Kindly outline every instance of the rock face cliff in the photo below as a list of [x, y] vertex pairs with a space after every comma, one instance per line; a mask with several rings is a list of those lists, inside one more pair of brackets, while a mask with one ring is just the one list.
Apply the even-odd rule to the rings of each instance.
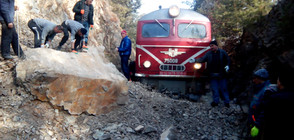
[[[27, 25], [29, 20], [35, 18], [41, 18], [46, 19], [53, 22], [57, 24], [61, 24], [64, 20], [69, 19], [73, 19], [74, 15], [73, 10], [72, 12], [73, 7], [78, 0], [24, 0], [16, 0], [16, 4], [19, 8], [15, 16], [15, 22], [17, 25], [17, 16], [18, 18], [18, 23], [20, 31], [19, 35], [21, 44], [28, 47], [33, 47], [33, 34]], [[115, 51], [115, 47], [119, 45], [121, 39], [120, 34], [121, 29], [120, 26], [120, 22], [116, 14], [111, 11], [111, 7], [108, 0], [93, 0], [94, 12], [94, 29], [90, 30], [89, 37], [89, 46], [100, 47], [105, 46], [105, 51], [106, 57], [113, 63], [117, 64], [118, 56]], [[63, 33], [57, 35], [53, 41], [53, 47], [57, 47], [63, 35]], [[64, 46], [64, 51], [69, 50], [70, 46], [68, 40], [67, 45]]]
[[238, 39], [233, 41], [231, 40], [226, 43], [225, 48], [231, 55], [231, 59], [233, 60], [233, 70], [231, 86], [233, 94], [238, 94], [244, 91], [248, 86], [252, 76], [253, 72], [261, 68], [265, 68], [269, 71], [270, 75], [270, 79], [272, 83], [276, 83], [277, 77], [278, 72], [283, 69], [282, 65], [287, 67], [289, 69], [294, 68], [294, 52], [293, 48], [294, 38], [293, 40], [294, 32], [294, 1], [288, 0], [282, 0], [276, 5], [275, 5], [268, 15], [256, 23], [245, 28], [241, 39]]

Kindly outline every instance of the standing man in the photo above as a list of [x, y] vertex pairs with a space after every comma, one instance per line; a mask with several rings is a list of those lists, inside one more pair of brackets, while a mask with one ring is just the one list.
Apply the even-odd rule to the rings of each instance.
[[196, 61], [196, 62], [201, 63], [207, 62], [207, 67], [210, 78], [210, 87], [212, 91], [213, 95], [213, 101], [211, 104], [212, 108], [213, 107], [217, 106], [219, 103], [219, 97], [220, 99], [219, 91], [221, 91], [223, 95], [225, 104], [226, 107], [230, 107], [229, 102], [230, 102], [229, 95], [227, 88], [226, 73], [229, 71], [230, 59], [228, 55], [224, 50], [219, 48], [217, 42], [212, 40], [210, 44], [211, 50], [206, 53], [203, 57], [196, 59], [197, 60], [193, 59], [189, 62], [192, 63]]
[[12, 44], [12, 47], [15, 54], [19, 56], [17, 57], [23, 58], [25, 57], [23, 52], [20, 46], [19, 47], [18, 35], [15, 28], [14, 23], [14, 18], [15, 10], [17, 10], [14, 5], [15, 0], [0, 0], [0, 21], [2, 25], [2, 30], [1, 45], [1, 49], [2, 57], [5, 59], [12, 59], [12, 57], [10, 54], [10, 44]]
[[49, 21], [44, 19], [36, 18], [37, 19], [32, 19], [28, 22], [28, 26], [34, 33], [34, 48], [40, 48], [38, 47], [44, 48], [44, 47], [48, 48], [51, 42], [57, 33], [59, 33], [63, 32], [63, 28], [61, 25], [57, 25]]
[[[67, 20], [62, 23], [62, 24], [64, 35], [57, 49], [60, 50], [62, 46], [68, 40], [69, 34], [68, 32], [72, 33], [71, 34], [71, 44], [72, 52], [77, 53], [77, 46], [81, 45], [81, 43], [84, 47], [85, 43], [85, 41], [84, 37], [87, 33], [87, 31], [82, 24], [76, 21], [72, 20]], [[83, 46], [79, 46], [81, 47]]]
[[290, 139], [294, 136], [293, 135], [294, 115], [293, 109], [294, 103], [294, 88], [293, 84], [294, 74], [293, 72], [294, 70], [291, 66], [287, 66], [285, 64], [279, 65], [280, 70], [279, 75], [277, 82], [278, 92], [270, 96], [264, 106], [264, 117], [265, 125], [263, 139], [265, 140], [272, 139], [272, 140], [276, 139], [283, 140]]
[[130, 79], [130, 73], [128, 65], [128, 61], [131, 54], [131, 51], [132, 45], [131, 41], [127, 35], [126, 29], [121, 32], [122, 40], [119, 47], [117, 49], [121, 58], [121, 68], [125, 77], [126, 77], [129, 82]]
[[87, 30], [87, 34], [85, 36], [85, 43], [84, 48], [87, 48], [88, 39], [89, 29], [90, 27], [92, 31], [93, 25], [93, 21], [94, 9], [92, 4], [93, 0], [80, 0], [80, 1], [76, 3], [73, 9], [73, 12], [75, 12], [74, 19], [76, 21], [80, 22]]

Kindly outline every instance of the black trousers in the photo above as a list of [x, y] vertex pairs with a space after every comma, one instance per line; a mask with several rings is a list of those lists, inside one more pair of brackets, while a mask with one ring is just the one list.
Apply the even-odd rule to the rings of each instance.
[[[20, 54], [21, 57], [23, 55], [23, 51], [20, 46], [18, 40], [18, 35], [16, 31], [15, 26], [12, 28], [8, 28], [7, 24], [3, 21], [0, 21], [2, 25], [2, 29], [1, 46], [1, 52], [2, 56], [9, 56], [10, 54], [10, 43], [12, 46], [13, 50], [16, 55]], [[20, 52], [18, 51], [19, 49], [20, 51]]]
[[[65, 44], [69, 37], [69, 32], [71, 32], [71, 31], [70, 27], [65, 24], [65, 22], [62, 23], [63, 29], [63, 31], [64, 35], [60, 43], [59, 44], [59, 48], [61, 48], [61, 46]], [[82, 48], [81, 41], [82, 41], [82, 37], [77, 34], [79, 33], [76, 33], [75, 36], [76, 42], [75, 40], [74, 49], [75, 50]], [[79, 48], [76, 47], [80, 46], [79, 47]]]
[[64, 35], [60, 43], [59, 44], [60, 49], [62, 45], [63, 46], [65, 44], [69, 37], [69, 31], [71, 31], [71, 30], [65, 23], [64, 21], [61, 25], [62, 27], [63, 25], [63, 31]]

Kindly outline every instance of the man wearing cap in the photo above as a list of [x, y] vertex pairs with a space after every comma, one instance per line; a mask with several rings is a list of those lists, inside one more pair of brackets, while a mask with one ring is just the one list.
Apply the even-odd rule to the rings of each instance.
[[130, 80], [130, 73], [128, 65], [128, 61], [131, 54], [131, 51], [132, 45], [131, 41], [127, 35], [126, 29], [125, 31], [124, 29], [121, 33], [122, 39], [120, 45], [117, 49], [121, 58], [121, 68], [123, 72], [123, 73], [127, 79], [128, 80]]
[[69, 32], [71, 33], [71, 44], [72, 52], [77, 53], [77, 48], [79, 45], [81, 49], [82, 46], [81, 45], [85, 46], [85, 41], [84, 36], [87, 32], [87, 31], [82, 24], [76, 21], [72, 20], [65, 20], [62, 24], [64, 35], [62, 39], [57, 48], [59, 51], [61, 48], [68, 39], [69, 35], [68, 31]]
[[31, 19], [28, 23], [28, 27], [33, 31], [34, 35], [34, 48], [40, 48], [38, 47], [44, 48], [44, 47], [48, 48], [51, 42], [57, 33], [59, 33], [63, 32], [63, 29], [61, 25], [57, 25], [54, 23], [50, 21], [43, 19], [38, 18], [34, 19]]
[[94, 21], [93, 23], [94, 8], [92, 4], [93, 0], [79, 0], [75, 5], [73, 9], [73, 12], [75, 12], [74, 19], [76, 21], [80, 22], [87, 30], [87, 34], [85, 36], [85, 49], [87, 46], [88, 40], [89, 26], [92, 30]]
[[219, 93], [219, 89], [222, 93], [224, 98], [225, 105], [226, 107], [230, 107], [229, 102], [230, 102], [228, 90], [227, 91], [226, 73], [229, 71], [230, 59], [228, 55], [224, 50], [219, 48], [217, 42], [215, 41], [211, 41], [210, 45], [211, 49], [202, 57], [195, 60], [196, 59], [192, 59], [191, 58], [190, 63], [199, 62], [197, 63], [202, 63], [207, 62], [207, 68], [210, 78], [210, 87], [212, 91], [213, 95], [213, 101], [211, 104], [212, 108], [218, 105], [220, 96]]
[[270, 85], [270, 81], [268, 80], [269, 76], [268, 71], [265, 69], [264, 68], [257, 70], [253, 75], [253, 84], [252, 95], [253, 97], [249, 107], [249, 116], [248, 120], [251, 131], [251, 136], [254, 137], [260, 136], [262, 135], [258, 135], [258, 131], [261, 130], [263, 120], [264, 110], [262, 106], [262, 104], [264, 101], [265, 92], [267, 91]]

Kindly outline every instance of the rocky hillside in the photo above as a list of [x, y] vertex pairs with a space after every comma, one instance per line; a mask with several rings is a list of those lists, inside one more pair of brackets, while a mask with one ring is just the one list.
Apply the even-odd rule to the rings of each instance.
[[[52, 82], [61, 77], [58, 70], [57, 78], [34, 70], [30, 71], [31, 76], [23, 75], [24, 82], [19, 83], [16, 71], [18, 64], [23, 63], [16, 58], [11, 61], [5, 61], [0, 57], [0, 139], [7, 140], [15, 139], [50, 140], [59, 140], [66, 139], [70, 140], [87, 139], [103, 140], [116, 139], [130, 140], [147, 139], [155, 140], [178, 139], [182, 140], [191, 139], [223, 139], [230, 140], [245, 139], [247, 131], [246, 124], [247, 116], [239, 105], [232, 103], [231, 107], [227, 108], [222, 104], [214, 108], [210, 107], [211, 97], [210, 92], [200, 98], [198, 103], [182, 100], [175, 100], [165, 96], [139, 83], [133, 82], [128, 83], [128, 99], [125, 105], [118, 106], [110, 112], [99, 115], [86, 111], [71, 114], [63, 109], [67, 107], [57, 107], [51, 102], [44, 102], [30, 90], [34, 90], [39, 93], [43, 90], [47, 98], [55, 100], [55, 96], [51, 95], [51, 89], [42, 85], [62, 85], [63, 82]], [[230, 54], [234, 64], [232, 68], [235, 72], [231, 80], [231, 87], [235, 93], [242, 92], [246, 89], [252, 71], [261, 67], [268, 67], [273, 78], [280, 63], [293, 65], [293, 49], [291, 49], [293, 32], [293, 2], [289, 0], [281, 0], [262, 21], [246, 28], [242, 40], [230, 44], [225, 47]], [[18, 0], [19, 9], [18, 14], [20, 29], [20, 40], [23, 47], [33, 47], [32, 33], [27, 26], [27, 21], [35, 17], [44, 18], [59, 23], [66, 19], [72, 19], [73, 15], [71, 9], [76, 1], [63, 0], [30, 0], [22, 1]], [[118, 18], [111, 10], [107, 0], [94, 0], [95, 14], [95, 25], [90, 38], [91, 48], [104, 46], [106, 55], [112, 60], [116, 59], [116, 53], [112, 53], [113, 48], [119, 44], [120, 36], [120, 30]], [[84, 54], [75, 55], [70, 53], [60, 52], [52, 52], [56, 50], [50, 50], [46, 52], [58, 55], [43, 54], [35, 55], [39, 57], [52, 57], [57, 62], [61, 61], [58, 56], [63, 56], [71, 60], [65, 62], [72, 62], [78, 55], [84, 58]], [[28, 51], [28, 59], [39, 60], [33, 57], [37, 49]], [[98, 91], [109, 91], [109, 88], [99, 84]], [[63, 89], [59, 88], [55, 90], [70, 90], [74, 91], [85, 90], [80, 88]], [[60, 104], [73, 103], [72, 100], [60, 101]], [[57, 44], [62, 36], [58, 35], [53, 44]], [[26, 82], [31, 84], [33, 88], [23, 87]], [[85, 84], [84, 80], [72, 83], [80, 84]], [[50, 70], [41, 67], [45, 72]], [[92, 86], [88, 88], [97, 90]], [[38, 63], [48, 63], [42, 61]], [[86, 71], [86, 75], [91, 72]], [[92, 103], [84, 102], [88, 105]], [[24, 66], [31, 64], [25, 63]], [[103, 48], [97, 49], [103, 51]]]
[[294, 1], [290, 0], [281, 0], [273, 8], [268, 15], [264, 17], [259, 21], [254, 24], [249, 26], [245, 28], [241, 39], [233, 39], [226, 42], [225, 48], [229, 53], [233, 62], [231, 82], [231, 87], [233, 95], [237, 95], [245, 91], [248, 87], [252, 75], [254, 71], [260, 68], [264, 68], [268, 69], [272, 83], [276, 83], [277, 77], [277, 73], [282, 69], [282, 65], [287, 67], [289, 69], [294, 68], [294, 52], [293, 48], [294, 38], [293, 40], [294, 32]]
[[[16, 13], [15, 19], [15, 23], [17, 23], [17, 17], [20, 19], [18, 24], [20, 28], [20, 41], [23, 46], [33, 47], [33, 34], [27, 25], [29, 20], [35, 18], [43, 18], [51, 21], [57, 24], [61, 24], [64, 20], [69, 19], [73, 19], [74, 14], [72, 11], [73, 5], [79, 0], [16, 0], [16, 4], [18, 5], [19, 9]], [[93, 0], [94, 12], [94, 29], [90, 31], [89, 46], [93, 46], [98, 47], [105, 46], [105, 53], [109, 60], [117, 65], [118, 54], [114, 53], [115, 47], [119, 45], [121, 39], [120, 34], [121, 29], [120, 26], [120, 22], [116, 14], [111, 11], [111, 7], [108, 0]], [[63, 34], [60, 34], [55, 37], [53, 44], [56, 48]], [[65, 46], [63, 50], [69, 50], [69, 46]]]

